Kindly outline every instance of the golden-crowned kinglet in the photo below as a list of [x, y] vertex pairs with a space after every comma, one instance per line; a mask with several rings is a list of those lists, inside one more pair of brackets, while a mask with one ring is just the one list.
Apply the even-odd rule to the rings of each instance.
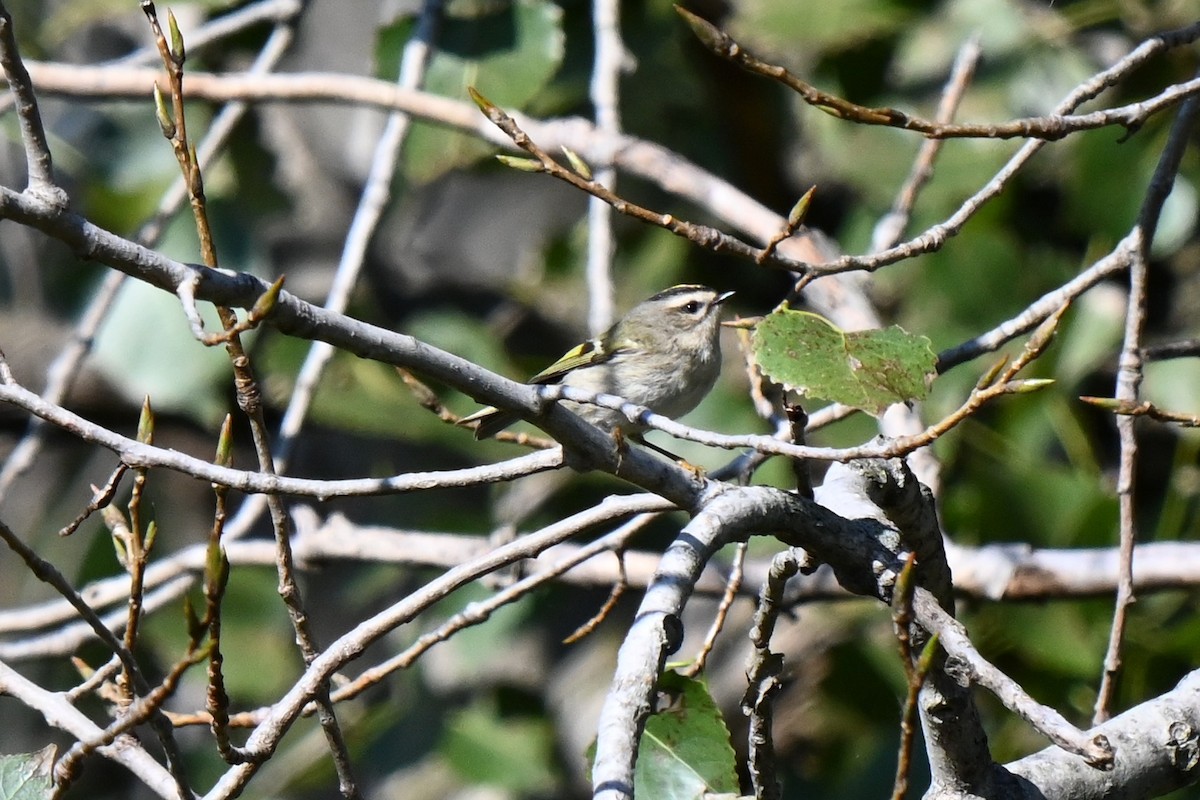
[[[658, 293], [637, 305], [604, 333], [577, 346], [527, 382], [534, 384], [560, 384], [593, 392], [613, 394], [673, 419], [694, 409], [715, 384], [721, 365], [719, 308], [734, 292], [719, 293], [702, 285], [677, 285]], [[563, 401], [566, 407], [587, 421], [609, 431], [622, 427], [625, 433], [636, 434], [641, 431], [619, 412], [594, 405]], [[475, 438], [491, 437], [520, 418], [516, 413], [489, 407], [463, 418], [459, 424], [477, 423]]]

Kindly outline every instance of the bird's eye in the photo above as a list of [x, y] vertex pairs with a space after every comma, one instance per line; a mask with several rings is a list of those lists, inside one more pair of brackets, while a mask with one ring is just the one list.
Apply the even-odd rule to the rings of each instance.
[[699, 301], [692, 300], [686, 303], [681, 309], [687, 314], [695, 314], [701, 309], [702, 305]]

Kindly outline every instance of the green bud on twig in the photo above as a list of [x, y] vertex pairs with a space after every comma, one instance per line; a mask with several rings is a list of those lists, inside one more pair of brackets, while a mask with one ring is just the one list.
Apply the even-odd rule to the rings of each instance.
[[197, 198], [203, 198], [204, 192], [203, 183], [203, 179], [198, 160], [198, 157], [194, 143], [188, 142], [188, 176], [190, 185], [188, 190]]
[[575, 172], [588, 181], [593, 181], [593, 174], [590, 168], [584, 160], [576, 153], [566, 145], [562, 145], [561, 148]]
[[789, 230], [793, 231], [799, 227], [805, 219], [811, 203], [816, 188], [814, 185], [800, 197], [789, 213], [787, 224]]
[[250, 318], [255, 321], [261, 320], [271, 313], [277, 302], [286, 277], [285, 275], [281, 275], [256, 301], [250, 312]]
[[153, 547], [158, 531], [156, 521], [152, 520], [148, 523], [143, 546], [143, 550], [148, 553]]
[[1008, 366], [1009, 360], [1006, 355], [997, 359], [989, 368], [986, 372], [982, 374], [976, 383], [975, 388], [980, 390], [992, 384], [992, 383], [1004, 368]]
[[686, 10], [679, 5], [675, 5], [674, 8], [704, 45], [714, 50], [721, 51], [726, 47], [728, 37], [708, 21]]
[[118, 563], [124, 567], [128, 565], [128, 554], [123, 541], [119, 536], [113, 535], [111, 538]]
[[1038, 356], [1049, 344], [1057, 330], [1059, 324], [1069, 305], [1065, 303], [1044, 320], [1037, 328], [1027, 343], [1025, 349], [1032, 358]]
[[229, 571], [229, 562], [224, 548], [218, 539], [214, 538], [209, 541], [206, 553], [205, 576], [205, 592], [207, 596], [214, 597], [220, 594], [224, 589], [227, 583]]
[[939, 635], [935, 633], [929, 638], [918, 659], [916, 667], [916, 674], [923, 680], [928, 674], [933, 664], [933, 660], [937, 653], [940, 645]]
[[221, 427], [214, 463], [218, 466], [223, 467], [229, 467], [232, 463], [232, 450], [233, 446], [232, 435], [232, 418], [229, 413], [225, 417]]
[[156, 117], [165, 138], [169, 140], [174, 138], [176, 131], [176, 126], [166, 105], [165, 100], [159, 87], [155, 82], [153, 93], [155, 107]]
[[171, 46], [171, 52], [176, 64], [181, 65], [184, 63], [186, 56], [184, 41], [176, 20], [172, 10], [168, 8], [168, 28], [170, 36]]
[[485, 114], [489, 114], [491, 110], [496, 109], [497, 106], [480, 93], [474, 86], [467, 86], [467, 92], [472, 100]]
[[197, 615], [189, 594], [184, 594], [183, 608], [189, 639], [193, 642], [198, 642], [204, 635], [205, 629], [201, 621]]
[[154, 423], [154, 417], [149, 396], [147, 395], [144, 400], [139, 420], [136, 438], [139, 443], [150, 445], [153, 443]]
[[81, 658], [73, 655], [70, 660], [82, 679], [87, 680], [95, 673], [95, 670], [85, 661]]
[[545, 168], [539, 160], [500, 154], [495, 157], [499, 162], [507, 166], [521, 171], [530, 172], [544, 172]]
[[1055, 383], [1055, 379], [1024, 379], [1008, 382], [1004, 387], [1004, 392], [1008, 394], [1022, 394], [1035, 392], [1045, 388]]
[[907, 609], [911, 604], [912, 596], [915, 586], [914, 581], [916, 565], [915, 553], [910, 553], [897, 577], [893, 594], [893, 605], [898, 607]]
[[1116, 413], [1121, 413], [1128, 406], [1127, 402], [1113, 398], [1089, 396], [1079, 396], [1081, 401], [1098, 408]]

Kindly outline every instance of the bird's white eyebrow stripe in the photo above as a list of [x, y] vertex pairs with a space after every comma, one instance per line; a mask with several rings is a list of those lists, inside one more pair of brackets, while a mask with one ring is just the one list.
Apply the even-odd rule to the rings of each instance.
[[664, 290], [649, 298], [650, 302], [666, 300], [675, 297], [683, 297], [698, 294], [702, 295], [708, 293], [708, 288], [704, 286], [696, 284], [687, 284], [683, 285], [678, 285]]
[[701, 291], [695, 291], [688, 293], [681, 293], [676, 297], [670, 298], [669, 306], [674, 309], [679, 309], [691, 302], [696, 301], [706, 306], [709, 301], [709, 293]]

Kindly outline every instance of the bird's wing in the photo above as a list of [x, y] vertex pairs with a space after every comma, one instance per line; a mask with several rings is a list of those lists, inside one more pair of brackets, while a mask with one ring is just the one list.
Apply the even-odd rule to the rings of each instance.
[[569, 351], [551, 365], [528, 380], [529, 384], [547, 384], [554, 383], [573, 370], [606, 362], [619, 352], [630, 347], [630, 343], [623, 341], [614, 342], [606, 348], [600, 338], [594, 338], [586, 341]]

